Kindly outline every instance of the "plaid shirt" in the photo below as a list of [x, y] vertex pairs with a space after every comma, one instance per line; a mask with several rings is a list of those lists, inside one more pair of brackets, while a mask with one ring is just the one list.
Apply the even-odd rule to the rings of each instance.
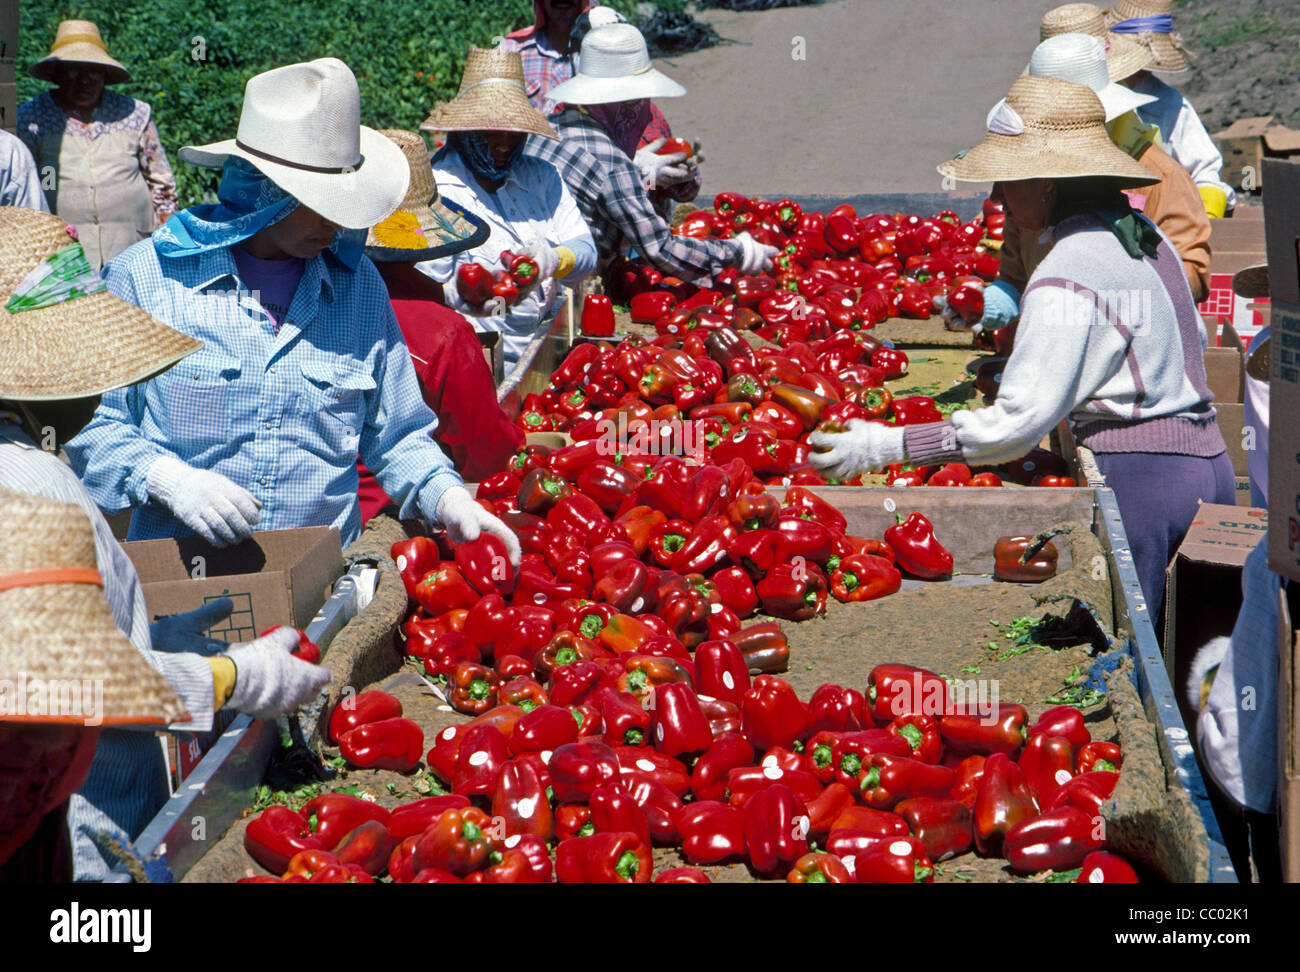
[[345, 547], [358, 537], [361, 527], [356, 463], [359, 454], [407, 519], [419, 512], [431, 520], [444, 490], [462, 481], [431, 436], [438, 420], [423, 402], [411, 360], [393, 313], [382, 278], [366, 259], [351, 273], [325, 254], [309, 260], [279, 333], [253, 293], [243, 289], [229, 248], [162, 261], [151, 241], [140, 242], [109, 263], [105, 274], [110, 291], [177, 329], [205, 341], [203, 348], [154, 380], [105, 394], [90, 424], [65, 447], [72, 464], [99, 505], [109, 512], [137, 506], [128, 537], [133, 540], [184, 535], [185, 529], [164, 506], [149, 501], [145, 476], [155, 459], [172, 454], [196, 468], [218, 471], [254, 495], [262, 504], [259, 530], [325, 525], [338, 527]]
[[564, 178], [590, 228], [601, 259], [611, 258], [630, 246], [660, 270], [692, 283], [708, 279], [738, 260], [739, 245], [729, 240], [696, 240], [672, 234], [669, 225], [659, 216], [641, 183], [640, 173], [630, 157], [617, 147], [602, 126], [577, 106], [568, 106], [548, 119], [561, 137], [558, 141], [529, 136], [527, 152], [554, 165]]
[[[549, 101], [545, 96], [548, 91], [573, 77], [575, 73], [574, 58], [570, 55], [556, 52], [548, 46], [544, 36], [533, 26], [502, 39], [500, 50], [519, 52], [522, 60], [526, 91], [531, 104], [546, 115], [564, 109], [565, 105]], [[697, 171], [693, 180], [651, 192], [651, 197], [656, 209], [669, 220], [677, 203], [696, 199], [702, 184], [702, 175]], [[650, 102], [650, 119], [638, 143], [639, 148], [655, 140], [672, 137], [672, 131], [667, 119], [657, 105]]]

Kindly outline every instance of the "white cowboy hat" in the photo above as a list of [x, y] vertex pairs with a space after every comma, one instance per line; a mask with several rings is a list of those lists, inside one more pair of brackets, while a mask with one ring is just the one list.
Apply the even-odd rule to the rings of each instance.
[[1036, 47], [1031, 57], [1027, 71], [1030, 76], [1056, 78], [1089, 87], [1096, 93], [1106, 111], [1107, 122], [1143, 105], [1157, 101], [1155, 97], [1139, 93], [1109, 79], [1105, 46], [1095, 37], [1081, 33], [1065, 33], [1048, 38]]
[[625, 23], [611, 23], [591, 29], [583, 39], [577, 72], [574, 77], [549, 90], [546, 95], [549, 101], [582, 105], [602, 104], [643, 99], [680, 97], [686, 94], [685, 88], [652, 67], [644, 37], [635, 26]]
[[206, 145], [181, 147], [180, 157], [191, 164], [219, 169], [231, 155], [245, 160], [304, 205], [343, 228], [364, 229], [381, 222], [394, 211], [408, 191], [410, 171], [401, 149], [381, 133], [360, 124], [360, 92], [353, 72], [339, 59], [326, 58], [285, 66], [255, 76], [247, 82], [237, 137]]

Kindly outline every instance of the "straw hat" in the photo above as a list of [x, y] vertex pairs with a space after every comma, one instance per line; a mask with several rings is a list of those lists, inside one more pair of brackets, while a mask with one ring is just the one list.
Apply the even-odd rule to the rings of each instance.
[[332, 222], [349, 229], [366, 229], [390, 215], [408, 190], [410, 172], [400, 149], [378, 132], [360, 124], [360, 93], [355, 77], [346, 64], [335, 58], [322, 58], [310, 62], [289, 65], [254, 76], [247, 83], [236, 137], [202, 146], [182, 146], [179, 157], [194, 165], [219, 169], [231, 155], [246, 160], [299, 202]]
[[686, 94], [685, 88], [652, 67], [644, 37], [635, 26], [625, 23], [613, 23], [591, 29], [583, 39], [576, 76], [547, 91], [547, 98], [553, 102], [583, 105], [603, 104], [630, 100], [678, 97]]
[[1244, 268], [1233, 275], [1232, 282], [1232, 289], [1237, 296], [1253, 300], [1270, 298], [1268, 264], [1260, 264]]
[[1151, 52], [1133, 39], [1109, 32], [1104, 11], [1090, 3], [1070, 3], [1053, 9], [1044, 14], [1040, 22], [1040, 41], [1065, 33], [1084, 33], [1099, 39], [1106, 48], [1107, 64], [1110, 81], [1121, 81], [1148, 67], [1153, 61]]
[[1154, 96], [1139, 93], [1116, 82], [1109, 80], [1106, 53], [1102, 42], [1092, 36], [1079, 33], [1065, 33], [1049, 38], [1038, 45], [1031, 57], [1027, 73], [1036, 77], [1052, 77], [1089, 87], [1097, 94], [1106, 112], [1106, 121], [1110, 121], [1128, 112], [1157, 100]]
[[49, 55], [28, 68], [29, 75], [43, 81], [54, 82], [57, 65], [61, 62], [92, 64], [104, 67], [106, 72], [105, 84], [115, 84], [130, 81], [130, 75], [125, 67], [109, 55], [96, 23], [80, 20], [66, 20], [59, 23]]
[[559, 137], [543, 115], [530, 104], [526, 91], [521, 55], [516, 51], [508, 51], [471, 48], [468, 52], [464, 72], [457, 96], [450, 102], [437, 104], [430, 116], [420, 125], [420, 130], [442, 132], [475, 130], [517, 132], [532, 134], [557, 141]]
[[387, 262], [416, 262], [434, 259], [477, 247], [487, 241], [490, 230], [484, 221], [451, 202], [440, 200], [427, 149], [422, 137], [414, 132], [382, 129], [382, 133], [400, 148], [409, 166], [411, 177], [408, 192], [394, 213], [369, 230], [365, 253], [373, 260]]
[[988, 132], [983, 141], [962, 155], [939, 166], [939, 172], [962, 181], [981, 182], [1013, 181], [1037, 178], [1112, 177], [1126, 186], [1151, 184], [1159, 180], [1112, 143], [1105, 127], [1105, 111], [1096, 94], [1087, 87], [1053, 78], [1022, 76], [1014, 82], [1005, 100], [989, 117]]
[[74, 505], [0, 488], [0, 722], [108, 725], [162, 725], [187, 718], [184, 706], [169, 685], [116, 626], [98, 574], [94, 531], [84, 510]]
[[1173, 32], [1172, 0], [1119, 0], [1105, 15], [1111, 31], [1134, 39], [1149, 51], [1152, 59], [1151, 70], [1163, 73], [1178, 74], [1190, 69], [1190, 60], [1179, 35]]
[[[0, 207], [0, 340], [0, 398], [21, 401], [59, 400], [91, 396], [146, 380], [202, 347], [201, 342], [169, 328], [142, 310], [112, 295], [85, 259], [71, 227], [60, 217], [21, 207]], [[53, 275], [55, 259], [62, 281]]]

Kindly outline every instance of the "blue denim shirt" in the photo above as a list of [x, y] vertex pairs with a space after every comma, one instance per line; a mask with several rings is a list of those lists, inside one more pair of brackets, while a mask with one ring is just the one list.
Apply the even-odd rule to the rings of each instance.
[[462, 481], [431, 436], [438, 419], [425, 404], [380, 273], [364, 258], [352, 272], [327, 253], [308, 261], [279, 333], [254, 293], [243, 289], [229, 248], [191, 256], [161, 258], [148, 239], [125, 250], [104, 271], [111, 292], [205, 344], [202, 349], [152, 380], [105, 394], [90, 424], [66, 446], [68, 458], [99, 506], [109, 512], [134, 507], [129, 540], [179, 536], [188, 532], [163, 505], [150, 501], [144, 484], [150, 464], [170, 453], [194, 467], [219, 472], [253, 494], [263, 505], [258, 529], [269, 530], [328, 524], [339, 528], [345, 547], [361, 533], [356, 461], [359, 454], [406, 518], [421, 514], [431, 520], [444, 490]]

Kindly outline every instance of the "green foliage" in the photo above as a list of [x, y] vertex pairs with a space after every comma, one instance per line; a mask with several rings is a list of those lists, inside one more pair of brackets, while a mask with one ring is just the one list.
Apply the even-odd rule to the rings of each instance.
[[176, 174], [181, 205], [195, 203], [215, 191], [219, 174], [182, 163], [176, 153], [180, 146], [232, 138], [237, 128], [244, 86], [251, 76], [278, 66], [331, 55], [345, 61], [357, 76], [361, 91], [363, 123], [375, 128], [416, 129], [438, 101], [455, 96], [468, 47], [495, 47], [495, 39], [532, 21], [531, 0], [337, 0], [329, 4], [304, 0], [22, 0], [17, 94], [21, 103], [48, 86], [27, 76], [24, 68], [47, 54], [58, 22], [66, 18], [95, 20], [112, 55], [129, 69], [133, 80], [114, 89], [151, 104], [158, 131]]

